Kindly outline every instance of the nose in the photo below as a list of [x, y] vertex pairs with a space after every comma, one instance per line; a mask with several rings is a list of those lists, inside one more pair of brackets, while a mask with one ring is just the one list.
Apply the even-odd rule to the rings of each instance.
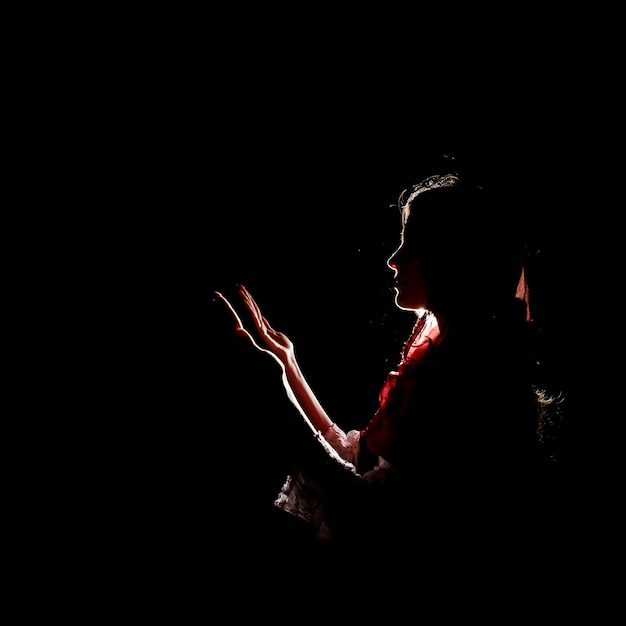
[[400, 247], [393, 252], [393, 253], [387, 260], [387, 265], [390, 269], [397, 270], [400, 263]]

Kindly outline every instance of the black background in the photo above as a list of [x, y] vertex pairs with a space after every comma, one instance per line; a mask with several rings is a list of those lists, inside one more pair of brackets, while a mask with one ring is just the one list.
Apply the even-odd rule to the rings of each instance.
[[[607, 364], [597, 341], [608, 310], [613, 277], [605, 252], [618, 223], [606, 187], [618, 172], [611, 155], [617, 145], [607, 113], [612, 108], [611, 85], [566, 41], [551, 49], [550, 30], [534, 30], [534, 61], [529, 60], [526, 36], [508, 42], [505, 30], [483, 49], [449, 48], [453, 35], [438, 41], [431, 54], [387, 47], [398, 38], [397, 27], [366, 29], [355, 45], [344, 38], [356, 30], [330, 21], [319, 38], [264, 30], [249, 41], [244, 30], [228, 46], [205, 33], [145, 32], [133, 53], [115, 64], [121, 69], [91, 94], [97, 106], [89, 110], [80, 143], [100, 150], [99, 159], [86, 165], [85, 194], [97, 226], [85, 233], [85, 248], [97, 237], [106, 241], [89, 284], [96, 285], [96, 316], [106, 320], [92, 341], [103, 364], [100, 376], [91, 372], [85, 405], [94, 414], [82, 452], [92, 465], [97, 458], [98, 478], [85, 490], [95, 503], [98, 550], [113, 558], [118, 575], [201, 598], [210, 573], [221, 572], [220, 588], [254, 588], [268, 571], [280, 568], [285, 555], [273, 551], [272, 502], [304, 434], [281, 389], [278, 371], [231, 337], [231, 322], [212, 295], [218, 289], [237, 303], [235, 284], [245, 283], [274, 327], [291, 336], [306, 377], [331, 416], [344, 428], [361, 426], [375, 410], [378, 388], [394, 364], [413, 319], [393, 306], [392, 273], [384, 264], [397, 242], [399, 221], [390, 205], [405, 188], [453, 157], [485, 179], [504, 180], [523, 207], [518, 216], [535, 249], [533, 308], [543, 334], [548, 381], [566, 394], [568, 430], [566, 451], [568, 504], [573, 529], [593, 516], [592, 535], [606, 522], [614, 495], [608, 444], [613, 438], [603, 403]], [[424, 226], [429, 229], [447, 228], [434, 216]], [[581, 86], [595, 98], [593, 107], [582, 97]]]
[[[431, 127], [419, 106], [398, 118], [394, 107], [382, 114], [363, 110], [360, 94], [348, 93], [341, 106], [331, 107], [320, 116], [310, 109], [239, 122], [232, 132], [208, 142], [205, 148], [184, 154], [194, 134], [183, 140], [176, 157], [155, 183], [160, 210], [150, 218], [158, 225], [144, 264], [153, 282], [147, 323], [140, 319], [138, 331], [154, 330], [146, 348], [160, 366], [155, 381], [148, 381], [147, 404], [155, 410], [147, 419], [158, 445], [150, 453], [145, 478], [167, 486], [165, 499], [171, 498], [179, 525], [191, 528], [191, 535], [228, 544], [239, 556], [225, 559], [247, 569], [272, 558], [273, 521], [270, 505], [301, 442], [300, 418], [288, 408], [277, 372], [232, 342], [230, 320], [220, 312], [212, 292], [219, 289], [237, 305], [236, 283], [244, 283], [254, 295], [271, 323], [293, 339], [304, 372], [329, 414], [344, 428], [361, 427], [374, 412], [381, 381], [394, 364], [414, 318], [394, 307], [387, 258], [398, 241], [398, 215], [389, 206], [403, 188], [455, 157], [487, 178], [505, 179], [522, 210], [518, 216], [538, 254], [533, 258], [535, 319], [542, 330], [547, 384], [566, 395], [568, 424], [562, 461], [566, 464], [568, 497], [573, 493], [575, 516], [588, 509], [598, 486], [596, 472], [603, 455], [604, 434], [589, 407], [595, 403], [585, 337], [592, 315], [588, 308], [588, 269], [578, 252], [593, 233], [577, 208], [594, 200], [581, 193], [581, 183], [597, 165], [593, 145], [582, 145], [554, 125], [553, 132], [526, 129], [503, 113], [487, 121], [459, 120]], [[241, 558], [242, 545], [253, 551], [262, 545], [261, 557]], [[428, 229], [447, 228], [434, 217], [423, 225]]]

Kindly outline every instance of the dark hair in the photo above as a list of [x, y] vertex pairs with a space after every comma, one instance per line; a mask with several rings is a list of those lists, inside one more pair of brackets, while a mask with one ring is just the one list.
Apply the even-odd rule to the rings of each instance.
[[403, 228], [407, 231], [425, 229], [428, 235], [420, 237], [423, 246], [422, 253], [429, 284], [429, 300], [435, 308], [469, 305], [491, 315], [502, 315], [513, 310], [524, 311], [527, 317], [528, 293], [524, 272], [525, 242], [514, 205], [493, 189], [466, 182], [457, 174], [437, 174], [420, 181], [400, 194], [397, 205], [401, 212]]

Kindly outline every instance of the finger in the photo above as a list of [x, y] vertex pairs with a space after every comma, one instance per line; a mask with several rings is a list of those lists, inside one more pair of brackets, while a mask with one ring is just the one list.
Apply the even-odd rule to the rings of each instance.
[[235, 323], [235, 332], [240, 335], [244, 336], [256, 347], [261, 350], [262, 349], [255, 340], [248, 330], [244, 328], [243, 324], [238, 314], [228, 299], [223, 296], [220, 292], [216, 291], [214, 293], [215, 298], [221, 300], [226, 306], [232, 315]]
[[254, 302], [250, 295], [242, 284], [238, 288], [238, 292], [242, 300], [244, 305], [251, 315], [256, 326], [258, 327], [258, 320], [256, 319], [257, 315], [255, 309]]
[[260, 317], [260, 310], [256, 302], [250, 293], [245, 287], [244, 285], [239, 285], [239, 292], [246, 305], [252, 314]]
[[261, 312], [260, 308], [253, 297], [243, 285], [240, 285], [239, 290], [245, 304], [252, 316], [258, 331], [262, 333], [266, 331], [268, 325]]
[[269, 334], [276, 335], [281, 334], [274, 329], [267, 319], [262, 313], [258, 305], [250, 293], [243, 284], [239, 286], [239, 291], [252, 315], [257, 328], [260, 334], [265, 335]]
[[228, 299], [223, 296], [223, 294], [218, 291], [214, 291], [214, 296], [225, 304], [227, 308], [230, 312], [234, 320], [236, 330], [242, 330], [243, 326], [242, 322], [238, 314]]
[[238, 285], [238, 292], [244, 303], [247, 308], [252, 315], [254, 315], [254, 310], [255, 308], [253, 299], [247, 290], [243, 285]]
[[276, 333], [276, 332], [270, 324], [265, 316], [262, 316], [262, 320], [264, 324], [267, 328], [268, 330], [274, 332], [272, 333]]

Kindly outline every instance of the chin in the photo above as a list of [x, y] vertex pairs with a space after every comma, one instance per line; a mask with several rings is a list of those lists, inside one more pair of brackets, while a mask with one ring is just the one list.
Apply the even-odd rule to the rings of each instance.
[[425, 308], [423, 303], [416, 301], [412, 301], [411, 299], [403, 298], [398, 296], [395, 301], [398, 308], [405, 310], [415, 311]]

